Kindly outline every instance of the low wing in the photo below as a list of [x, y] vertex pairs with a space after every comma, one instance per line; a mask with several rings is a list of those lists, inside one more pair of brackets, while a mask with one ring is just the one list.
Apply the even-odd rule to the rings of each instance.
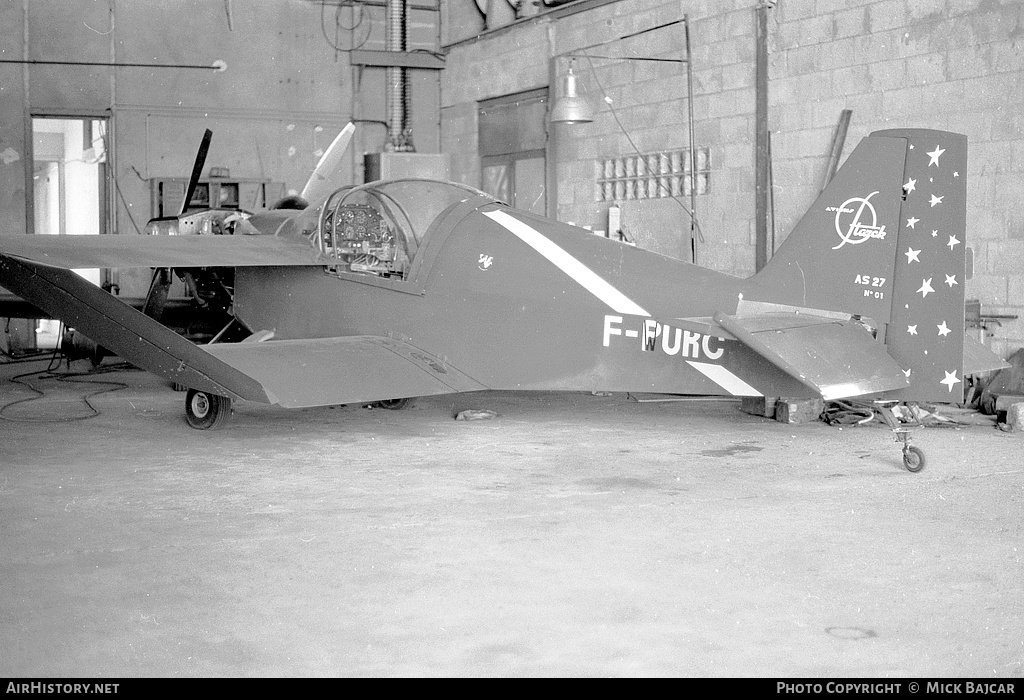
[[70, 271], [0, 254], [0, 282], [26, 300], [55, 315], [126, 360], [173, 382], [219, 395], [291, 407], [327, 405], [476, 390], [487, 388], [441, 360], [408, 344], [388, 338], [371, 336], [254, 342], [198, 346]]
[[887, 353], [884, 345], [878, 342], [857, 322], [840, 318], [788, 313], [769, 313], [741, 316], [732, 316], [719, 313], [714, 316], [714, 321], [746, 345], [776, 366], [827, 400], [871, 394], [906, 387], [910, 384], [904, 371]]
[[301, 239], [267, 236], [195, 235], [181, 236], [97, 235], [1, 235], [0, 240], [0, 254], [43, 265], [68, 269], [100, 267], [177, 267], [313, 266], [325, 264], [316, 250]]
[[453, 367], [405, 343], [381, 336], [350, 336], [333, 338], [231, 343], [203, 346], [210, 354], [258, 382], [266, 392], [270, 402], [289, 408], [330, 405], [487, 389]]
[[270, 401], [259, 383], [217, 359], [191, 342], [69, 270], [30, 262], [0, 254], [0, 284], [129, 361], [169, 380], [194, 388], [225, 396], [265, 402]]

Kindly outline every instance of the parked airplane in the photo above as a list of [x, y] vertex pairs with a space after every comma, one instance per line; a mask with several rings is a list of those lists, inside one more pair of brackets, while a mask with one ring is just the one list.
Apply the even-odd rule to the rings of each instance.
[[[863, 139], [764, 269], [747, 280], [621, 244], [569, 225], [509, 207], [479, 190], [453, 183], [409, 178], [334, 189], [321, 172], [313, 204], [303, 210], [273, 210], [236, 223], [218, 211], [184, 217], [166, 233], [221, 232], [232, 235], [0, 236], [0, 284], [142, 368], [188, 388], [185, 418], [196, 429], [221, 426], [234, 399], [297, 407], [394, 400], [418, 396], [489, 389], [567, 390], [838, 399], [850, 397], [962, 402], [964, 376], [987, 367], [964, 366], [964, 286], [969, 269], [966, 236], [967, 139], [962, 135], [935, 130], [905, 129], [876, 132]], [[131, 266], [203, 271], [234, 267], [232, 318], [251, 333], [245, 340], [197, 346], [71, 272], [73, 268]], [[919, 451], [904, 444], [904, 460], [912, 471], [924, 465]]]

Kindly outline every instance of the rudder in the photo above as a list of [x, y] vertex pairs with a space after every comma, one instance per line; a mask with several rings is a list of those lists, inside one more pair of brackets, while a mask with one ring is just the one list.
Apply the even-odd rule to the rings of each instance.
[[884, 336], [889, 354], [903, 367], [911, 383], [909, 388], [888, 393], [885, 397], [902, 400], [961, 402], [963, 398], [965, 281], [968, 272], [966, 242], [967, 136], [950, 132], [920, 129], [900, 129], [877, 132], [873, 135], [906, 139], [907, 155], [903, 182], [904, 198], [901, 209], [893, 293], [892, 317]]

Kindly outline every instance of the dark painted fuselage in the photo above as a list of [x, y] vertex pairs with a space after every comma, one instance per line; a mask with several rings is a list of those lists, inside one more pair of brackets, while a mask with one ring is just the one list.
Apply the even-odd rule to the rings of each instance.
[[[754, 393], [795, 396], [809, 393], [808, 389], [712, 325], [709, 319], [684, 321], [735, 310], [747, 281], [599, 237], [584, 230], [515, 211], [515, 220], [531, 228], [538, 239], [554, 244], [547, 256], [487, 215], [511, 210], [481, 201], [477, 206], [460, 206], [436, 220], [420, 245], [406, 280], [347, 272], [332, 274], [313, 268], [239, 268], [236, 279], [235, 313], [253, 330], [273, 330], [277, 339], [378, 335], [396, 338], [450, 364], [488, 388], [638, 391], [703, 394]], [[723, 366], [736, 375], [758, 378], [752, 391], [732, 391], [694, 366]], [[577, 265], [581, 265], [612, 290], [592, 281]]]

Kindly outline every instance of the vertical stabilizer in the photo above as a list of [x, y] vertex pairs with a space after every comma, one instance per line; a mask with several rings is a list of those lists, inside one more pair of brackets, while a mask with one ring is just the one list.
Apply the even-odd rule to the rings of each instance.
[[960, 402], [963, 398], [964, 288], [967, 272], [966, 233], [967, 136], [948, 132], [918, 129], [876, 131], [873, 135], [905, 139], [907, 156], [902, 188], [906, 195], [901, 208], [893, 292], [892, 317], [884, 336], [889, 353], [905, 370], [911, 383], [909, 388], [887, 394], [891, 399]]
[[963, 401], [964, 287], [967, 273], [966, 216], [967, 138], [960, 134], [923, 128], [878, 131], [863, 139], [762, 272], [748, 280], [744, 298], [865, 316], [874, 321], [890, 355], [902, 366], [911, 386], [889, 393], [885, 397], [902, 400]]
[[749, 280], [744, 298], [865, 316], [883, 324], [889, 320], [905, 160], [907, 145], [906, 139], [872, 135], [861, 141], [763, 270]]

